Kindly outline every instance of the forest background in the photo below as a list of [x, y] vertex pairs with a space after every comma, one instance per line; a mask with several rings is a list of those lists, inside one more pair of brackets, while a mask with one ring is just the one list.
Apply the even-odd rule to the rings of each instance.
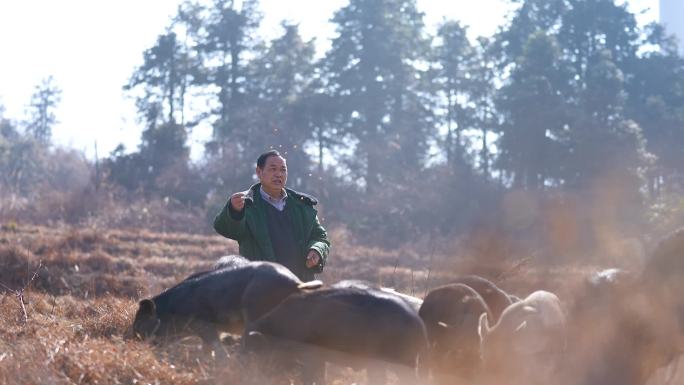
[[[257, 0], [185, 1], [154, 44], [142, 53], [143, 61], [122, 87], [135, 99], [139, 118], [145, 125], [138, 148], [119, 147], [111, 153], [90, 159], [81, 152], [55, 144], [52, 137], [61, 90], [51, 77], [35, 87], [26, 121], [0, 116], [0, 221], [9, 228], [21, 223], [55, 226], [66, 223], [80, 228], [142, 228], [163, 232], [212, 233], [211, 222], [230, 194], [253, 184], [256, 156], [272, 147], [286, 155], [290, 172], [289, 187], [318, 196], [321, 221], [339, 240], [390, 249], [409, 246], [433, 254], [434, 248], [498, 257], [533, 255], [546, 260], [601, 254], [610, 257], [638, 254], [660, 236], [684, 224], [684, 63], [675, 41], [659, 24], [640, 25], [626, 5], [612, 0], [512, 0], [513, 11], [492, 37], [468, 40], [467, 26], [446, 19], [433, 34], [428, 32], [414, 0], [352, 0], [333, 14], [336, 33], [327, 51], [317, 56], [313, 42], [302, 39], [297, 24], [283, 22], [281, 35], [269, 41], [257, 33], [262, 17]], [[212, 133], [199, 159], [191, 158], [188, 137], [198, 125], [211, 125]]]

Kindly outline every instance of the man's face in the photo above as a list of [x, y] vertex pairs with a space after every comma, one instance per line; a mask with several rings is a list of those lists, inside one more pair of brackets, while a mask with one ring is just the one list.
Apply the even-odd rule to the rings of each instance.
[[256, 172], [261, 183], [265, 190], [270, 191], [278, 191], [285, 187], [287, 179], [287, 168], [286, 161], [283, 157], [277, 156], [269, 156], [266, 160], [264, 167], [262, 168], [257, 167]]

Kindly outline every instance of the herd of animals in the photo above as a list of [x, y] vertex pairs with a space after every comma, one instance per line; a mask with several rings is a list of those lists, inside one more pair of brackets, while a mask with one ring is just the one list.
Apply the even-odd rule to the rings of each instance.
[[207, 348], [223, 352], [220, 336], [223, 332], [242, 335], [240, 351], [255, 356], [270, 355], [301, 369], [300, 380], [306, 385], [325, 384], [325, 362], [367, 370], [368, 384], [386, 384], [387, 372], [394, 372], [402, 384], [471, 384], [644, 385], [658, 369], [672, 365], [684, 351], [684, 228], [665, 237], [650, 254], [642, 271], [636, 272], [614, 269], [599, 271], [587, 277], [583, 287], [572, 299], [563, 303], [551, 292], [539, 290], [522, 299], [507, 293], [488, 280], [477, 276], [464, 276], [449, 284], [433, 289], [422, 299], [407, 295], [363, 281], [349, 280], [327, 286], [319, 281], [303, 282], [282, 266], [268, 262], [252, 262], [238, 256], [222, 257], [213, 270], [194, 274], [153, 298], [140, 301], [131, 333], [138, 338], [165, 342], [192, 334], [199, 336]]

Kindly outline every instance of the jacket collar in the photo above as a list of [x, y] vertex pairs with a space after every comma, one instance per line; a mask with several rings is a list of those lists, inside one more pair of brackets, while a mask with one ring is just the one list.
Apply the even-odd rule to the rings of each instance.
[[[316, 198], [310, 195], [303, 193], [287, 188], [285, 188], [286, 192], [288, 196], [288, 201], [292, 196], [296, 201], [300, 201], [311, 206], [315, 206], [318, 202]], [[256, 198], [261, 199], [259, 190], [261, 186], [261, 183], [257, 183], [252, 185], [246, 193], [245, 199], [246, 205], [253, 205]]]

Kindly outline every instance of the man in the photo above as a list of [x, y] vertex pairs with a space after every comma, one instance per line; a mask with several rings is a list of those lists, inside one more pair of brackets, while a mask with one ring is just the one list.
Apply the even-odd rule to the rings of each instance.
[[326, 230], [319, 224], [316, 208], [317, 200], [311, 196], [286, 188], [287, 174], [286, 160], [275, 149], [258, 156], [256, 172], [260, 182], [254, 185], [247, 191], [234, 193], [214, 221], [214, 228], [220, 234], [239, 243], [239, 253], [250, 260], [264, 260], [280, 263], [288, 268], [303, 281], [314, 280], [314, 274], [321, 272], [328, 256], [330, 244]]

